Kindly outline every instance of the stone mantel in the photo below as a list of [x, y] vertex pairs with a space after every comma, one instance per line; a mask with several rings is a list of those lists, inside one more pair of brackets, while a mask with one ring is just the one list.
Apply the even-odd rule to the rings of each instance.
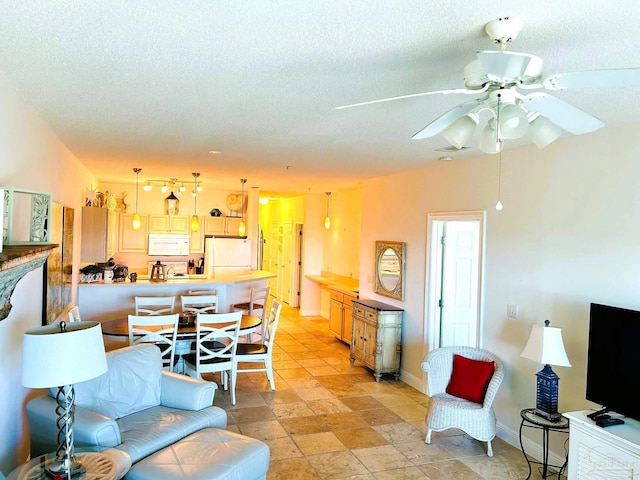
[[43, 265], [52, 250], [58, 246], [57, 244], [43, 245], [5, 246], [0, 254], [0, 320], [7, 318], [12, 307], [10, 302], [10, 298], [19, 280], [25, 275], [31, 271]]

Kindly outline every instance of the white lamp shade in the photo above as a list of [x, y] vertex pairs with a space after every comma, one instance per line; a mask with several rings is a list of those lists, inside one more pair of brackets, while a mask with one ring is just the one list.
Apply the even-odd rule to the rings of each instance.
[[506, 104], [500, 108], [500, 132], [501, 136], [507, 139], [516, 139], [521, 137], [528, 131], [529, 125], [526, 113], [522, 108], [514, 104]]
[[107, 372], [107, 365], [100, 323], [82, 321], [78, 322], [65, 323], [65, 332], [60, 331], [62, 323], [49, 325], [32, 329], [23, 334], [22, 385], [29, 388], [48, 388], [69, 385], [95, 378]]
[[467, 143], [475, 131], [479, 121], [478, 117], [473, 114], [467, 114], [457, 119], [443, 131], [443, 135], [449, 143], [459, 149], [463, 148]]
[[544, 148], [560, 137], [562, 131], [560, 127], [559, 127], [546, 117], [539, 115], [529, 124], [529, 134], [534, 144], [540, 149]]
[[562, 333], [560, 328], [537, 325], [533, 325], [529, 339], [520, 356], [540, 363], [545, 364], [569, 367], [571, 366], [564, 347], [562, 337]]
[[500, 143], [497, 138], [497, 132], [490, 121], [486, 126], [481, 133], [479, 147], [484, 153], [491, 154], [500, 153]]

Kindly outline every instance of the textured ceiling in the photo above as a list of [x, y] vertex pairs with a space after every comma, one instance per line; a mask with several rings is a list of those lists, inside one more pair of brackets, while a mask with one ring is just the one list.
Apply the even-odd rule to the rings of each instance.
[[[82, 162], [102, 181], [134, 181], [132, 167], [143, 167], [141, 178], [189, 177], [198, 170], [206, 184], [221, 187], [239, 184], [240, 177], [264, 190], [286, 192], [322, 192], [352, 186], [365, 179], [422, 166], [444, 154], [435, 150], [448, 144], [442, 137], [411, 141], [411, 136], [445, 111], [470, 98], [453, 95], [430, 96], [336, 111], [337, 105], [426, 91], [462, 87], [463, 68], [479, 50], [495, 49], [483, 29], [488, 20], [507, 15], [522, 18], [525, 27], [509, 49], [541, 56], [546, 74], [597, 69], [640, 67], [640, 4], [635, 0], [592, 0], [483, 2], [471, 0], [452, 0], [447, 2], [398, 0], [368, 1], [329, 0], [153, 1], [112, 0], [108, 1], [0, 1], [0, 72]], [[558, 97], [602, 119], [608, 126], [640, 122], [640, 87], [612, 89], [583, 89], [553, 93]], [[451, 156], [479, 155], [474, 147]]]

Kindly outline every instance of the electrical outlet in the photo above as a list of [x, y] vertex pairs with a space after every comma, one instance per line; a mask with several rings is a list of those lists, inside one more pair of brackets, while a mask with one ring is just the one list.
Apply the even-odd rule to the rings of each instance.
[[508, 304], [507, 307], [507, 316], [511, 318], [517, 319], [519, 315], [519, 309], [518, 305], [514, 304]]

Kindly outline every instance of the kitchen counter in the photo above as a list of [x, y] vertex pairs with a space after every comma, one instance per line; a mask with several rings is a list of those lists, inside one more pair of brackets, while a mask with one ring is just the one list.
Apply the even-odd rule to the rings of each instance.
[[258, 270], [245, 273], [218, 275], [210, 278], [202, 274], [198, 274], [179, 276], [174, 276], [165, 281], [150, 281], [148, 275], [139, 273], [137, 282], [132, 282], [128, 279], [123, 282], [118, 282], [104, 283], [104, 281], [88, 283], [78, 283], [79, 287], [107, 287], [116, 286], [121, 287], [125, 286], [148, 285], [171, 285], [175, 284], [182, 285], [193, 285], [212, 284], [216, 285], [221, 284], [238, 284], [260, 280], [265, 280], [276, 277], [276, 275], [266, 270]]
[[359, 280], [354, 278], [322, 272], [320, 275], [305, 275], [306, 278], [323, 286], [350, 294], [359, 294]]
[[218, 296], [218, 312], [223, 313], [228, 312], [231, 304], [243, 302], [249, 299], [251, 288], [257, 288], [266, 286], [268, 280], [277, 276], [269, 271], [260, 270], [236, 274], [219, 275], [212, 278], [201, 276], [194, 278], [179, 277], [161, 282], [152, 281], [138, 277], [138, 281], [133, 283], [128, 280], [124, 282], [105, 283], [101, 282], [78, 284], [78, 304], [83, 320], [103, 321], [123, 317], [135, 311], [134, 302], [134, 296], [175, 296], [175, 312], [180, 311], [180, 295], [188, 295], [189, 290], [208, 290], [215, 291]]

